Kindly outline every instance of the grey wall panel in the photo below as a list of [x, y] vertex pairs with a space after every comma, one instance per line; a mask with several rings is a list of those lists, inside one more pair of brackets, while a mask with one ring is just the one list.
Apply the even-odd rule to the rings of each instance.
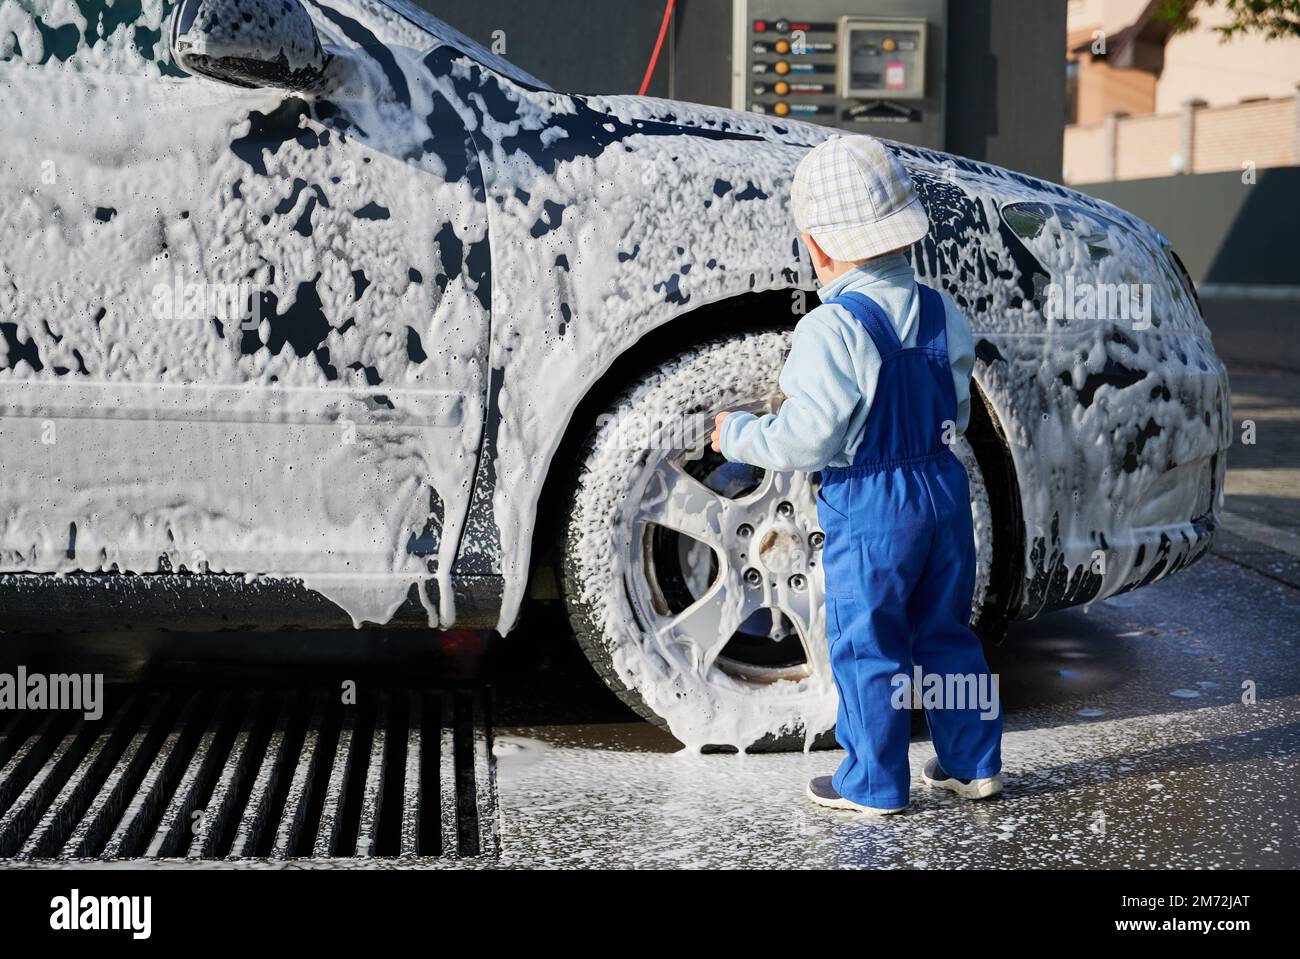
[[[732, 61], [731, 27], [732, 0], [678, 0], [675, 16], [673, 58], [673, 98], [716, 105], [729, 105]], [[659, 0], [641, 0], [657, 7], [661, 7]]]
[[1077, 188], [1115, 204], [1150, 222], [1167, 236], [1201, 289], [1202, 309], [1219, 354], [1231, 362], [1251, 363], [1300, 370], [1300, 302], [1293, 293], [1300, 287], [1300, 236], [1294, 226], [1300, 186], [1300, 167], [1261, 169], [1254, 184], [1244, 184], [1238, 171], [1085, 185]]
[[[413, 1], [489, 48], [495, 31], [505, 31], [506, 58], [557, 89], [581, 93], [636, 93], [653, 49], [665, 5], [657, 0], [418, 0]], [[661, 97], [669, 94], [669, 53], [667, 39], [649, 94]], [[725, 7], [729, 23], [729, 3], [707, 0]]]
[[1167, 236], [1197, 283], [1300, 286], [1300, 235], [1295, 228], [1297, 199], [1300, 195], [1300, 166], [1259, 170], [1255, 184], [1244, 184], [1240, 172], [1231, 172], [1082, 185], [1076, 188], [1122, 207], [1152, 224]]
[[987, 161], [1059, 183], [1062, 168], [1063, 134], [1066, 105], [1065, 74], [1066, 3], [1062, 0], [952, 0], [949, 5], [948, 89], [946, 149], [956, 154]]

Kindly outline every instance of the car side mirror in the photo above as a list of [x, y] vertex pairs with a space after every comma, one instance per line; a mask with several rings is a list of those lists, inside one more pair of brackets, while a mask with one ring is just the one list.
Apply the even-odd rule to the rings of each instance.
[[170, 30], [170, 43], [174, 61], [186, 71], [242, 87], [268, 87], [298, 90], [312, 87], [321, 81], [330, 56], [323, 51], [315, 26], [299, 0], [180, 0], [175, 9]]

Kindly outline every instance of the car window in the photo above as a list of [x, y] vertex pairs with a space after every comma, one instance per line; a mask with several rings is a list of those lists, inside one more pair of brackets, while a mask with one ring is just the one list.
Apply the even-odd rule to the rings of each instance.
[[1113, 253], [1109, 239], [1111, 229], [1120, 229], [1119, 225], [1071, 205], [1028, 202], [1011, 204], [1003, 209], [1003, 217], [1012, 230], [1036, 252], [1057, 254], [1073, 239], [1082, 242], [1092, 263]]
[[1176, 271], [1166, 249], [1156, 249], [1136, 231], [1104, 216], [1074, 204], [1032, 201], [1008, 204], [1000, 211], [1004, 222], [1025, 244], [1043, 266], [1055, 272], [1068, 271], [1085, 264], [1099, 267], [1109, 276], [1131, 283], [1152, 283], [1174, 300], [1183, 300], [1189, 290]]
[[538, 89], [549, 90], [549, 86], [483, 46], [415, 4], [406, 0], [380, 0], [383, 4], [412, 23], [448, 44], [460, 50], [476, 61], [522, 85]]
[[175, 5], [172, 0], [0, 0], [0, 61], [33, 65], [52, 65], [71, 70], [182, 77], [188, 75], [172, 63], [165, 26]]

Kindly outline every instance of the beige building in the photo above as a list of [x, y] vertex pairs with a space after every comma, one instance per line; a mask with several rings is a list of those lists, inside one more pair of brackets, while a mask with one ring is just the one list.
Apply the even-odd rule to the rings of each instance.
[[1259, 33], [1223, 41], [1213, 28], [1230, 19], [1223, 5], [1196, 5], [1197, 28], [1172, 36], [1168, 24], [1152, 17], [1159, 0], [1069, 0], [1067, 27], [1068, 123], [1065, 134], [1063, 180], [1079, 183], [1300, 164], [1300, 120], [1296, 92], [1300, 79], [1300, 38], [1269, 40]]

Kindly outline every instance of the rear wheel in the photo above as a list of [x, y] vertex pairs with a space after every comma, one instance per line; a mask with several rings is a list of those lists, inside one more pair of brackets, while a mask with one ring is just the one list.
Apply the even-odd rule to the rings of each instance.
[[[565, 528], [560, 580], [570, 618], [582, 649], [607, 684], [631, 707], [691, 747], [729, 746], [741, 749], [783, 749], [832, 744], [837, 698], [826, 651], [821, 545], [813, 479], [809, 474], [772, 472], [726, 461], [708, 448], [714, 412], [725, 409], [768, 412], [789, 344], [787, 330], [733, 335], [684, 353], [650, 371], [618, 399], [591, 434], [583, 452]], [[983, 605], [993, 553], [992, 510], [979, 465], [964, 438], [954, 449], [970, 471], [979, 567], [974, 607], [977, 617]]]

